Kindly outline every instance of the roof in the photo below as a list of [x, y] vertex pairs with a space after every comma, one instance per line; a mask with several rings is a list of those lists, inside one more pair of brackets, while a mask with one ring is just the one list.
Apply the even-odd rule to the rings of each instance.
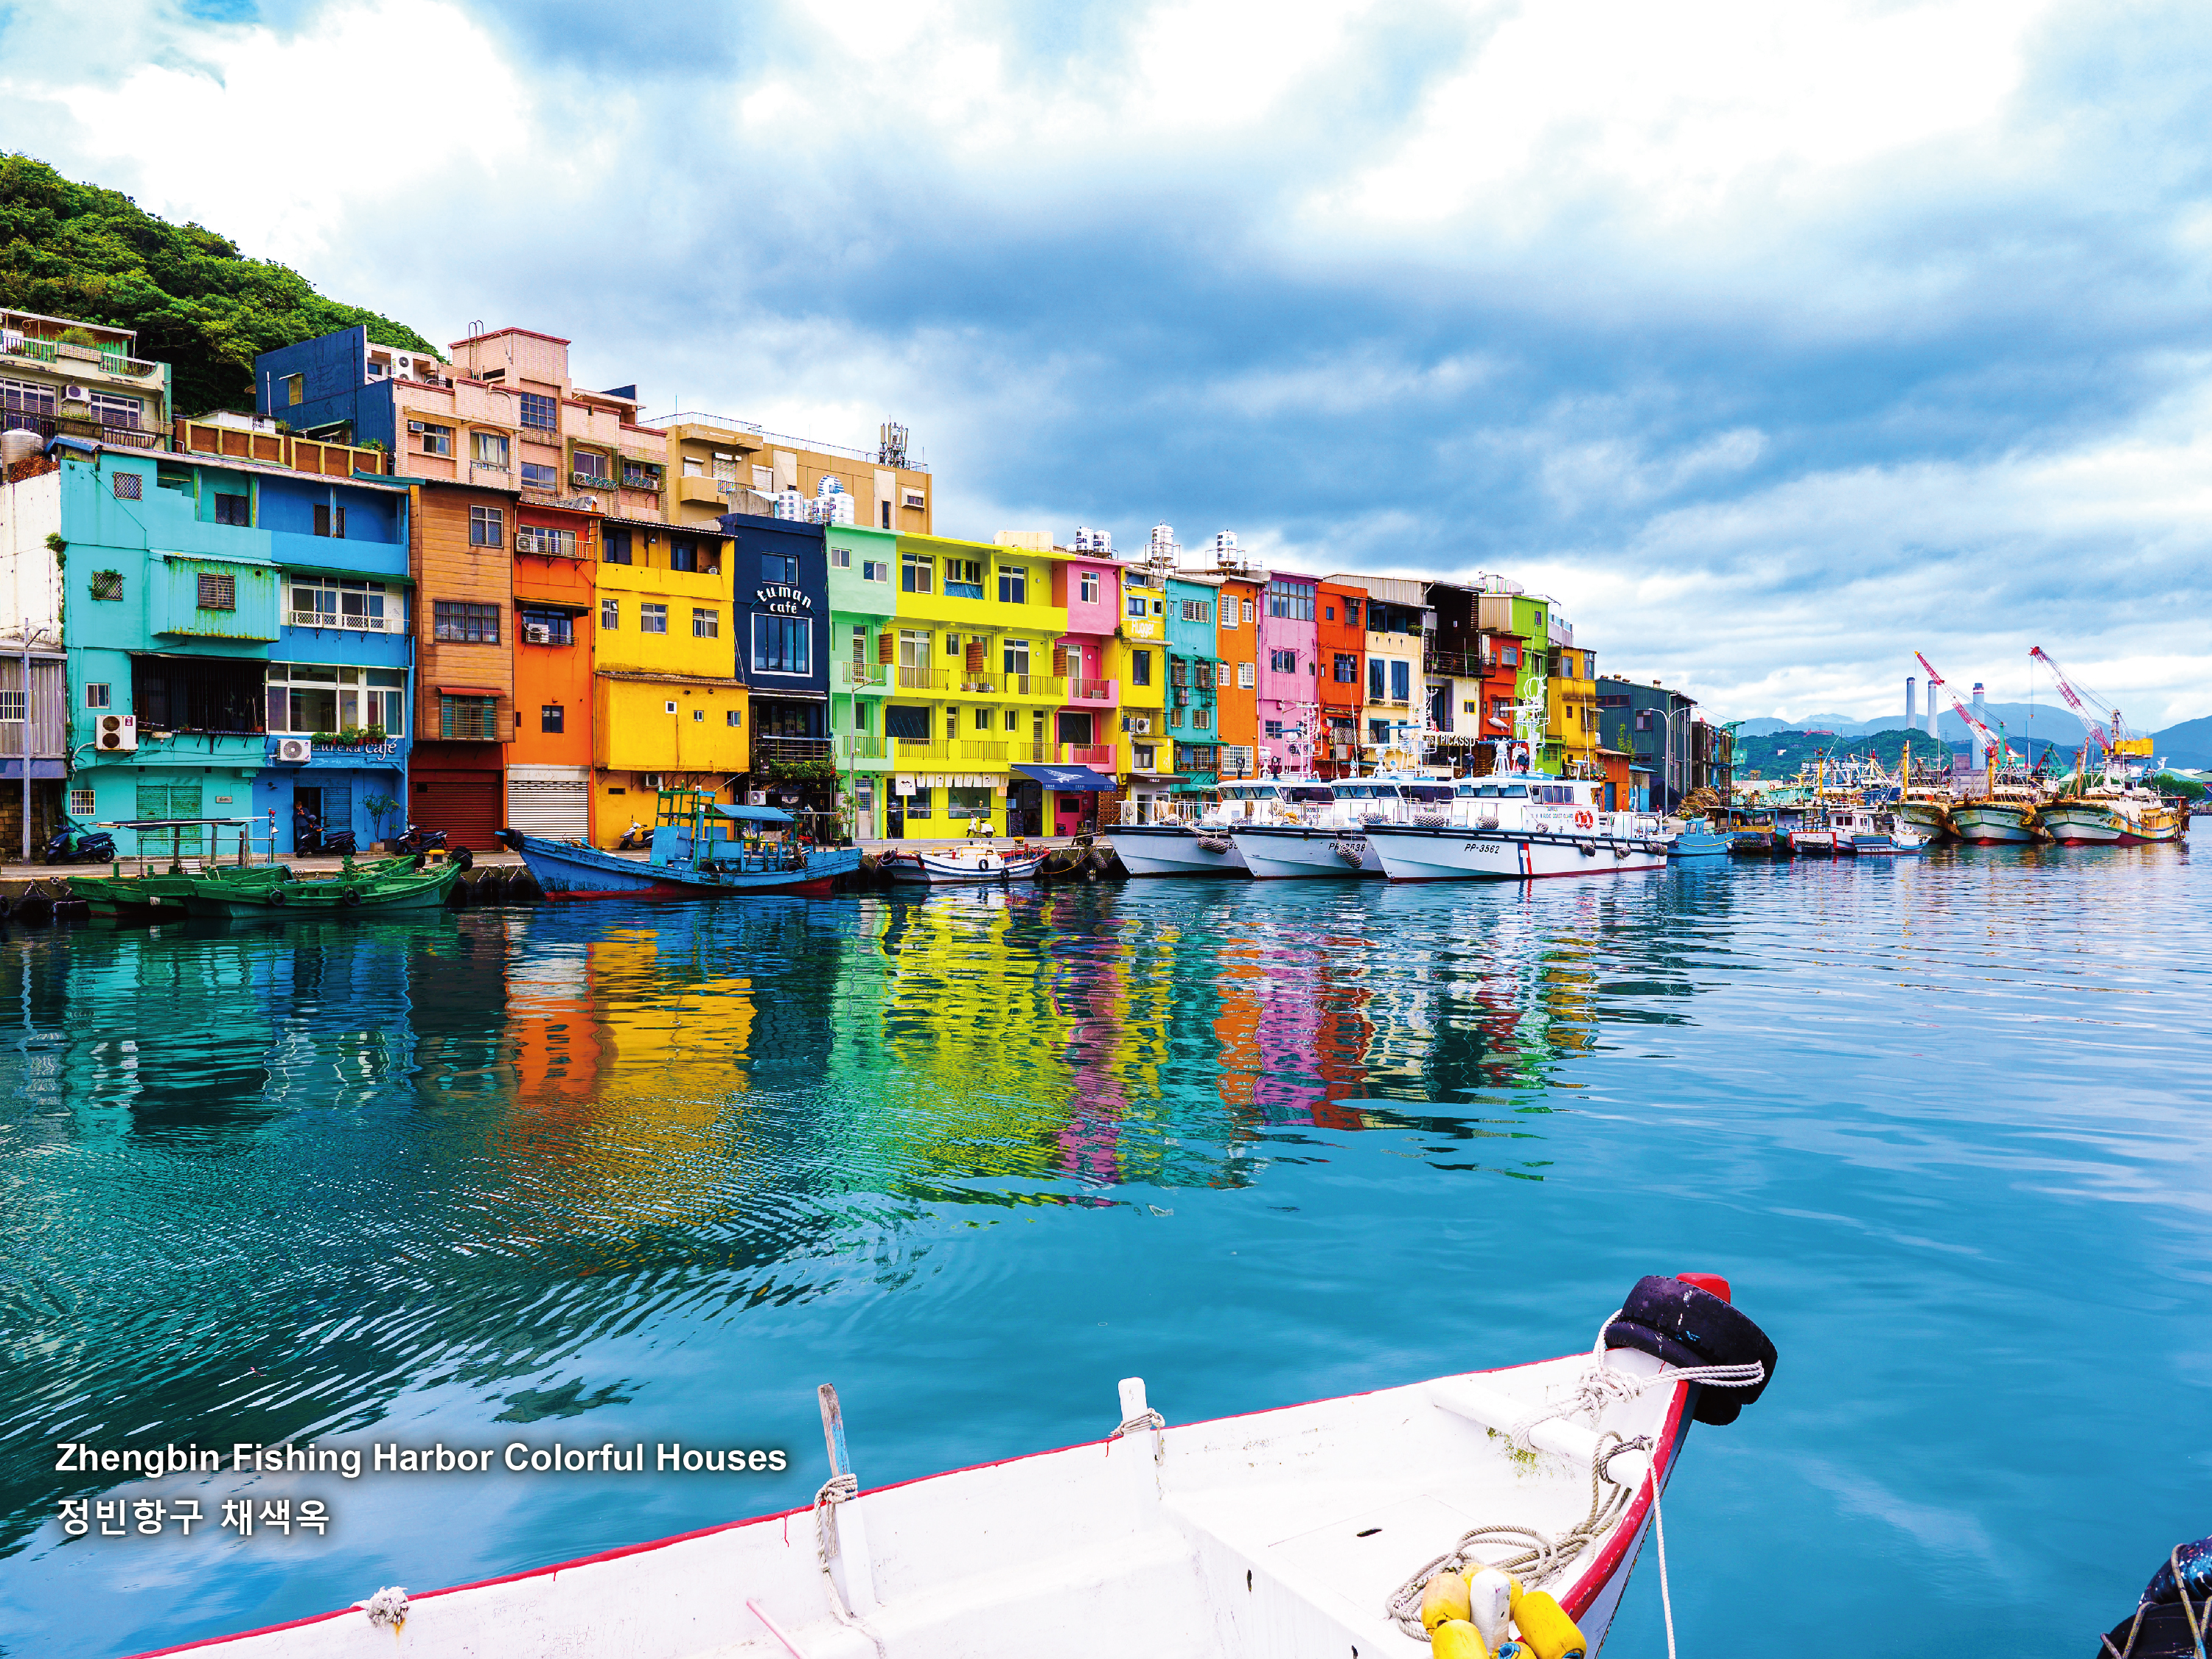
[[793, 815], [779, 809], [763, 806], [714, 805], [710, 810], [721, 816], [746, 822], [781, 824], [788, 824], [793, 822]]
[[678, 684], [728, 689], [743, 689], [745, 683], [735, 678], [690, 675], [665, 672], [600, 668], [594, 671], [597, 677], [623, 682]]

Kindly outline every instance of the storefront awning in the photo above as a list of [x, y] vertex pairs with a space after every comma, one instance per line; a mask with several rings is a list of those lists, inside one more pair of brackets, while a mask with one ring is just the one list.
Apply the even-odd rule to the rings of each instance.
[[1087, 767], [1036, 764], [1015, 764], [1012, 769], [1049, 788], [1065, 792], [1081, 792], [1113, 791], [1117, 787], [1115, 781]]
[[1215, 788], [1218, 785], [1218, 775], [1211, 772], [1190, 775], [1175, 784], [1173, 793], [1191, 793]]
[[454, 685], [440, 685], [436, 689], [441, 695], [456, 696], [496, 697], [502, 694], [495, 689]]

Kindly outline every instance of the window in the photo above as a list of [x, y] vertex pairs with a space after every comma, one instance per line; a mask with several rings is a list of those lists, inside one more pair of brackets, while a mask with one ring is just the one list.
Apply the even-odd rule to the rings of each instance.
[[1522, 655], [1517, 646], [1508, 645], [1501, 647], [1498, 655], [1498, 659], [1501, 665], [1506, 666], [1519, 666]]
[[236, 581], [234, 576], [200, 574], [197, 580], [197, 605], [201, 610], [232, 611], [236, 610]]
[[1148, 687], [1152, 683], [1152, 653], [1147, 650], [1135, 650], [1131, 654], [1131, 676], [1133, 684]]
[[1374, 744], [1386, 744], [1389, 742], [1390, 732], [1390, 722], [1381, 720], [1373, 720], [1369, 722], [1370, 742]]
[[1127, 596], [1125, 602], [1125, 614], [1132, 617], [1143, 617], [1148, 615], [1148, 608], [1144, 594], [1133, 592]]
[[546, 431], [557, 429], [557, 405], [553, 397], [526, 392], [517, 393], [520, 413], [520, 424], [526, 428]]
[[91, 818], [97, 811], [94, 790], [88, 787], [72, 787], [69, 793], [69, 811], [71, 817], [82, 820]]
[[248, 526], [250, 522], [250, 503], [247, 495], [217, 492], [213, 496], [213, 520], [218, 524], [241, 526]]
[[1249, 624], [1255, 620], [1255, 601], [1247, 599], [1242, 605], [1243, 617], [1245, 623]]
[[[740, 708], [733, 707], [726, 710], [726, 726], [731, 727], [741, 727], [743, 721], [743, 712]], [[861, 705], [864, 731], [866, 705]]]
[[1002, 670], [1008, 676], [1030, 674], [1030, 642], [1024, 640], [1008, 638], [1002, 642]]
[[926, 706], [891, 704], [885, 709], [884, 736], [903, 741], [926, 744], [929, 738], [929, 710]]
[[304, 374], [294, 374], [283, 376], [281, 383], [284, 392], [284, 399], [287, 406], [297, 406], [305, 401]]
[[509, 441], [506, 434], [477, 431], [471, 434], [471, 465], [504, 471], [508, 468]]
[[267, 669], [266, 717], [269, 732], [309, 734], [377, 727], [388, 738], [404, 734], [404, 672], [324, 665], [271, 663]]
[[574, 471], [578, 483], [589, 485], [607, 486], [612, 483], [608, 456], [602, 453], [580, 448], [574, 453]]
[[564, 707], [559, 704], [547, 704], [541, 707], [541, 732], [549, 734], [562, 733], [564, 730]]
[[760, 560], [760, 580], [764, 583], [796, 584], [799, 579], [799, 560], [794, 556], [775, 554], [763, 554]]
[[692, 634], [695, 638], [719, 638], [719, 609], [708, 607], [694, 607], [692, 611]]
[[1368, 664], [1367, 696], [1370, 701], [1382, 701], [1385, 696], [1385, 664], [1382, 659], [1370, 659]]
[[[1011, 733], [1018, 732], [1020, 722], [1018, 711], [1008, 708], [1005, 713], [1004, 725], [1006, 732]], [[866, 705], [861, 705], [864, 709]]]
[[1335, 653], [1333, 664], [1333, 678], [1335, 683], [1348, 684], [1357, 684], [1358, 674], [1358, 662], [1356, 656], [1346, 653]]
[[705, 709], [702, 707], [695, 707], [692, 710], [692, 718], [695, 723], [704, 723], [705, 718]]
[[319, 504], [313, 508], [313, 533], [317, 537], [342, 538], [345, 537], [345, 507]]
[[410, 422], [410, 430], [417, 436], [421, 453], [437, 456], [450, 456], [453, 453], [453, 428], [447, 426]]
[[641, 602], [640, 607], [640, 631], [644, 634], [666, 635], [667, 631], [667, 607], [664, 603]]
[[1255, 665], [1250, 662], [1240, 662], [1237, 665], [1237, 685], [1242, 689], [1253, 689], [1255, 684], [1256, 676]]
[[1203, 728], [1209, 727], [1211, 723], [1211, 708], [1200, 704], [1190, 710], [1190, 723], [1194, 727]]
[[495, 604], [438, 600], [434, 602], [434, 636], [441, 641], [496, 644], [500, 641], [501, 608]]
[[897, 651], [898, 665], [902, 669], [926, 672], [931, 665], [932, 635], [924, 630], [900, 629]]
[[1081, 573], [1079, 584], [1080, 599], [1085, 604], [1096, 604], [1100, 596], [1100, 577], [1096, 571], [1086, 570]]
[[164, 462], [157, 462], [156, 480], [158, 488], [171, 489], [187, 495], [194, 493], [194, 475], [191, 468]]
[[89, 597], [95, 600], [121, 600], [125, 596], [123, 574], [113, 569], [92, 572], [89, 585]]
[[1027, 571], [1025, 567], [1000, 564], [998, 568], [998, 599], [1002, 604], [1025, 604], [1027, 600]]
[[27, 694], [21, 689], [0, 689], [0, 723], [22, 723], [26, 718], [25, 705]]
[[1334, 622], [1336, 618], [1336, 610], [1334, 604], [1324, 605], [1324, 619]]
[[1472, 714], [1479, 714], [1480, 711], [1478, 700], [1464, 700], [1462, 706], [1462, 712]]
[[890, 579], [890, 566], [888, 562], [864, 562], [862, 570], [863, 580], [888, 582]]
[[1213, 617], [1211, 601], [1186, 599], [1182, 602], [1182, 617], [1183, 621], [1204, 623], [1210, 623]]
[[621, 466], [623, 488], [656, 493], [660, 487], [661, 470], [653, 464], [624, 458]]
[[1286, 674], [1294, 674], [1297, 669], [1297, 653], [1293, 650], [1277, 649], [1271, 651], [1270, 657], [1271, 672]]
[[1653, 711], [1646, 709], [1635, 711], [1634, 729], [1638, 732], [1655, 730]]
[[981, 561], [952, 558], [946, 561], [945, 592], [947, 595], [980, 599], [985, 598]]
[[288, 621], [294, 627], [345, 628], [372, 631], [398, 631], [396, 609], [389, 614], [392, 626], [387, 630], [387, 591], [382, 584], [318, 576], [301, 576], [292, 580]]
[[564, 611], [517, 606], [517, 620], [523, 642], [538, 645], [569, 646], [574, 643], [573, 615]]
[[1361, 603], [1358, 599], [1347, 598], [1345, 601], [1345, 617], [1347, 627], [1357, 629], [1360, 627], [1360, 617]]
[[945, 736], [948, 741], [957, 739], [958, 733], [957, 710], [949, 708], [945, 710]]
[[1279, 720], [1268, 720], [1264, 723], [1264, 735], [1268, 738], [1280, 739], [1284, 734], [1283, 723]]
[[753, 665], [756, 671], [804, 675], [811, 672], [811, 620], [803, 617], [783, 617], [757, 613], [753, 618]]
[[611, 564], [628, 565], [632, 564], [632, 532], [629, 527], [609, 525], [604, 528], [603, 562]]
[[829, 550], [829, 558], [831, 567], [840, 568], [849, 568], [852, 564], [852, 556], [850, 548], [832, 545]]
[[112, 489], [114, 498], [120, 500], [143, 500], [143, 475], [134, 471], [118, 471], [112, 476]]
[[111, 686], [109, 683], [87, 683], [85, 688], [86, 707], [90, 709], [106, 709], [111, 707]]
[[520, 464], [520, 479], [522, 489], [552, 493], [558, 493], [558, 469], [542, 464], [525, 461]]
[[574, 559], [577, 555], [576, 533], [574, 530], [526, 526], [518, 528], [516, 551]]
[[880, 503], [879, 520], [879, 527], [885, 530], [893, 529], [892, 514], [892, 504], [887, 500]]
[[933, 592], [933, 562], [927, 557], [914, 554], [905, 554], [902, 556], [901, 574], [901, 591], [908, 593], [927, 594]]
[[987, 708], [978, 708], [974, 710], [973, 726], [975, 732], [980, 734], [987, 734], [994, 730], [994, 723], [992, 711]]
[[504, 509], [481, 506], [471, 506], [470, 510], [469, 542], [472, 547], [501, 547], [503, 544]]
[[1267, 587], [1268, 615], [1273, 617], [1297, 620], [1314, 620], [1314, 589], [1310, 585], [1291, 581], [1277, 580], [1269, 581]]
[[620, 601], [613, 598], [602, 599], [600, 615], [600, 627], [606, 630], [617, 630], [619, 627]]
[[499, 741], [496, 697], [457, 696], [440, 696], [440, 737], [448, 739]]

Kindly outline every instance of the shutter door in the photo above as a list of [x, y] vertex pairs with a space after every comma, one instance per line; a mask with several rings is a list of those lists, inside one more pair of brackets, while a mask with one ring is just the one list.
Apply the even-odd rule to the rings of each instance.
[[494, 850], [497, 846], [496, 831], [500, 826], [500, 797], [496, 775], [464, 781], [417, 781], [414, 785], [409, 815], [414, 823], [424, 829], [445, 829], [451, 848], [468, 848], [472, 852]]
[[528, 834], [556, 839], [586, 839], [588, 832], [589, 801], [588, 784], [582, 781], [522, 779], [510, 778], [507, 784], [507, 825]]
[[[202, 817], [202, 791], [200, 784], [169, 785], [139, 782], [136, 790], [135, 815], [141, 819], [186, 818]], [[144, 832], [141, 838], [142, 849], [149, 853], [173, 852], [187, 857], [203, 854], [203, 828], [197, 825], [180, 830]]]

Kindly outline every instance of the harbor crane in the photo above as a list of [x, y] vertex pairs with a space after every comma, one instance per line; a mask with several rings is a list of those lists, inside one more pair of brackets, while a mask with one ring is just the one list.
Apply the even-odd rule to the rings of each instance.
[[[2134, 738], [2126, 726], [2119, 709], [2094, 693], [2077, 685], [2048, 653], [2039, 646], [2031, 647], [2030, 657], [2050, 669], [2063, 699], [2083, 721], [2092, 740], [2095, 742], [2108, 769], [2115, 760], [2129, 753], [2148, 752], [2146, 741]], [[2110, 709], [2109, 728], [2096, 711]]]
[[1929, 678], [1930, 684], [1940, 688], [1984, 751], [1988, 769], [1994, 773], [2008, 754], [2008, 749], [2004, 741], [1951, 691], [1948, 684], [1923, 654], [1916, 651], [1916, 657]]

